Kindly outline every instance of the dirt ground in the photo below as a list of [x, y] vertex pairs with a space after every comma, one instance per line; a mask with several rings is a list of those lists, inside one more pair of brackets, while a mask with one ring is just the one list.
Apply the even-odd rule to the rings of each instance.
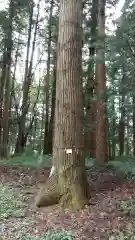
[[0, 166], [0, 183], [8, 185], [16, 191], [18, 195], [22, 194], [24, 196], [25, 208], [25, 212], [24, 216], [18, 217], [6, 217], [0, 218], [0, 240], [18, 239], [17, 237], [20, 231], [26, 232], [36, 236], [43, 232], [47, 231], [64, 230], [71, 231], [75, 237], [75, 239], [104, 239], [102, 240], [108, 239], [108, 233], [115, 229], [120, 230], [127, 229], [131, 230], [135, 228], [135, 220], [134, 216], [130, 216], [123, 213], [117, 206], [120, 201], [128, 198], [135, 197], [135, 181], [126, 180], [121, 174], [116, 175], [114, 172], [107, 170], [103, 172], [92, 170], [87, 170], [88, 178], [90, 185], [91, 198], [88, 206], [84, 210], [77, 213], [72, 213], [67, 210], [64, 212], [57, 206], [38, 209], [34, 206], [36, 196], [42, 184], [44, 184], [49, 174], [49, 170], [38, 170], [26, 169], [19, 167], [10, 168], [5, 166]]

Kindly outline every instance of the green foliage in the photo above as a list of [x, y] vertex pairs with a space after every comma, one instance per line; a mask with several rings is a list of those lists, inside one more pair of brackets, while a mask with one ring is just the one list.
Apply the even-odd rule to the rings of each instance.
[[16, 197], [14, 191], [8, 186], [1, 184], [0, 185], [0, 219], [4, 218], [13, 217], [23, 217], [25, 213], [24, 212], [23, 196]]
[[[19, 166], [31, 168], [48, 168], [52, 166], [52, 155], [43, 155], [43, 154], [33, 150], [29, 149], [22, 154], [23, 155], [13, 157], [8, 160], [0, 160], [0, 164], [2, 164], [10, 166]], [[135, 179], [135, 157], [116, 157], [113, 161], [109, 161], [106, 166], [106, 168], [120, 172], [123, 172], [127, 178], [131, 179]], [[86, 153], [85, 156], [85, 163], [86, 167], [90, 167], [90, 168], [94, 165], [95, 161], [95, 159], [94, 158], [90, 158]]]
[[120, 210], [121, 211], [125, 214], [131, 216], [135, 216], [135, 198], [131, 198], [126, 200], [120, 201], [120, 203], [118, 203], [118, 207]]
[[[47, 168], [52, 166], [52, 155], [44, 155], [35, 150], [32, 151], [32, 149], [27, 149], [27, 151], [26, 151], [21, 155], [13, 157], [8, 160], [0, 160], [0, 164], [2, 164], [10, 166], [20, 166], [32, 168], [40, 168], [47, 167]], [[109, 169], [115, 170], [117, 171], [124, 172], [127, 177], [133, 179], [135, 178], [135, 157], [131, 157], [127, 156], [129, 157], [116, 157], [113, 161], [109, 161], [106, 166]], [[95, 160], [94, 158], [90, 158], [86, 153], [85, 156], [85, 163], [87, 167], [92, 167], [95, 162]]]
[[108, 240], [135, 240], [135, 232], [130, 231], [126, 231], [122, 230], [124, 231], [113, 230], [109, 235], [109, 236]]
[[[106, 164], [105, 168], [107, 168], [109, 170], [113, 171], [117, 173], [118, 173], [122, 172], [120, 173], [124, 174], [124, 175], [126, 179], [130, 179], [134, 180], [135, 178], [135, 157], [129, 156], [123, 157], [124, 156], [120, 157], [116, 157], [113, 161], [111, 160]], [[90, 158], [86, 153], [85, 159], [85, 163], [87, 167], [91, 168], [95, 163], [95, 159], [94, 158]]]
[[107, 167], [111, 167], [110, 168], [112, 167], [116, 169], [116, 171], [119, 171], [125, 173], [126, 177], [130, 179], [134, 179], [135, 177], [135, 158], [133, 157], [118, 157], [113, 161], [109, 161], [109, 164], [108, 162]]
[[95, 161], [95, 159], [94, 158], [90, 158], [89, 155], [88, 157], [86, 153], [85, 159], [85, 163], [87, 167], [92, 167]]
[[50, 232], [44, 233], [39, 236], [32, 236], [25, 234], [21, 234], [20, 236], [20, 233], [16, 239], [19, 240], [72, 240], [74, 239], [72, 233], [65, 231], [61, 232], [56, 232], [52, 233]]
[[52, 156], [50, 155], [45, 155], [45, 156], [41, 153], [40, 153], [37, 151], [27, 150], [29, 151], [25, 151], [22, 155], [13, 157], [8, 160], [0, 160], [0, 164], [2, 164], [12, 166], [19, 166], [32, 168], [36, 168], [51, 167], [52, 163]]

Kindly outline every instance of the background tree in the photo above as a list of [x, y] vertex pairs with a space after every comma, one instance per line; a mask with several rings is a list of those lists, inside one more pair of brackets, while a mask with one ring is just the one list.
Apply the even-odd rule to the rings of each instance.
[[97, 113], [96, 120], [96, 160], [98, 164], [101, 164], [108, 161], [108, 153], [107, 132], [107, 105], [105, 93], [106, 89], [106, 77], [105, 56], [105, 7], [106, 1], [104, 0], [99, 0], [98, 3], [98, 7], [97, 28], [97, 33], [98, 43], [96, 51], [96, 58], [97, 56], [96, 63], [96, 92], [97, 98], [96, 109]]

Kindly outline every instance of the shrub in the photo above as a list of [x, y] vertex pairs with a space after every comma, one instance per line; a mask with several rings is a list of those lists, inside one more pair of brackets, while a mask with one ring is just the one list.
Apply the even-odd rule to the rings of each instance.
[[13, 189], [6, 185], [2, 184], [0, 184], [0, 219], [4, 218], [13, 217], [23, 217], [24, 215], [24, 209], [23, 200], [22, 200], [20, 195], [19, 198], [15, 196], [15, 192], [14, 194]]
[[124, 200], [119, 202], [118, 205], [119, 210], [123, 212], [125, 214], [131, 216], [135, 216], [135, 198], [129, 198], [131, 199]]
[[73, 236], [70, 232], [64, 231], [62, 232], [55, 232], [51, 233], [51, 232], [44, 233], [39, 236], [32, 236], [25, 234], [21, 234], [20, 236], [20, 233], [16, 239], [19, 240], [73, 240]]
[[112, 231], [109, 235], [109, 236], [108, 240], [135, 240], [135, 232], [129, 231], [121, 231], [116, 230]]

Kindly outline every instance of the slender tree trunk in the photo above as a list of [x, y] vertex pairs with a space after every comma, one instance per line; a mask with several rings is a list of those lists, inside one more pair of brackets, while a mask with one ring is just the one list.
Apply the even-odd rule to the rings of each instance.
[[3, 57], [2, 72], [0, 82], [0, 156], [1, 154], [2, 145], [3, 129], [3, 118], [4, 102], [3, 104], [4, 90], [5, 86], [6, 74], [7, 70], [6, 72], [7, 66], [6, 68], [7, 64], [6, 66], [7, 49], [7, 45], [6, 34], [5, 32], [4, 46], [3, 51]]
[[23, 94], [22, 112], [22, 113], [20, 117], [19, 116], [18, 125], [18, 133], [16, 145], [15, 150], [15, 154], [20, 153], [23, 151], [24, 147], [24, 134], [25, 120], [25, 116], [27, 112], [28, 105], [27, 101], [28, 101], [27, 97], [28, 93], [29, 83], [28, 75], [29, 59], [30, 46], [32, 30], [33, 14], [33, 6], [34, 5], [30, 6], [29, 24], [28, 33], [27, 50], [25, 64], [25, 73], [24, 77]]
[[124, 155], [124, 143], [125, 129], [125, 109], [124, 105], [125, 97], [123, 94], [122, 99], [121, 113], [121, 117], [119, 123], [119, 155], [122, 156]]
[[45, 188], [42, 191], [37, 200], [37, 206], [42, 206], [59, 203], [66, 208], [80, 209], [84, 207], [84, 205], [88, 203], [87, 193], [87, 183], [83, 150], [84, 150], [83, 131], [83, 106], [81, 70], [82, 52], [82, 0], [60, 0], [60, 7], [59, 30], [58, 44], [57, 67], [56, 94], [55, 126], [54, 138], [53, 159], [54, 170], [52, 174], [49, 178]]
[[133, 96], [133, 154], [135, 157], [135, 93]]
[[52, 20], [53, 14], [54, 0], [51, 0], [50, 7], [50, 13], [48, 25], [49, 30], [48, 37], [48, 46], [47, 53], [48, 57], [47, 64], [47, 68], [46, 83], [45, 90], [46, 88], [45, 95], [46, 93], [45, 104], [45, 124], [44, 137], [44, 141], [43, 154], [47, 154], [48, 152], [48, 148], [47, 150], [48, 144], [48, 139], [49, 123], [49, 85], [50, 69], [51, 52], [52, 35]]
[[53, 139], [54, 127], [54, 123], [55, 109], [56, 93], [56, 55], [55, 53], [54, 60], [54, 64], [53, 77], [54, 77], [53, 81], [52, 92], [51, 107], [51, 114], [49, 123], [48, 132], [47, 147], [47, 151], [50, 155], [52, 153], [53, 149]]
[[95, 111], [96, 107], [96, 102], [95, 100], [91, 100], [90, 106], [88, 108], [87, 106], [86, 116], [85, 129], [86, 127], [85, 136], [85, 151], [90, 157], [95, 158], [96, 150], [95, 152], [96, 142], [96, 115]]
[[3, 120], [3, 137], [2, 142], [1, 157], [7, 158], [8, 154], [8, 146], [9, 128], [9, 115], [10, 101], [11, 83], [11, 77], [10, 72], [12, 56], [11, 57], [12, 51], [12, 37], [13, 25], [14, 9], [14, 5], [13, 0], [10, 1], [9, 12], [9, 25], [7, 35], [7, 41], [6, 64], [7, 64], [6, 75], [5, 82], [6, 80], [5, 89], [4, 107]]
[[99, 0], [98, 3], [98, 28], [97, 32], [98, 36], [98, 44], [96, 54], [97, 52], [97, 57], [96, 62], [97, 60], [96, 67], [96, 83], [97, 103], [97, 107], [96, 126], [96, 162], [98, 165], [102, 165], [108, 161], [108, 154], [107, 127], [107, 102], [105, 94], [106, 86], [106, 79], [105, 58], [105, 7], [106, 3], [105, 0]]
[[[110, 133], [109, 135], [110, 137], [109, 146], [110, 144], [109, 149], [110, 147], [109, 153], [109, 157], [110, 159], [114, 159], [116, 155], [116, 118], [115, 103], [115, 81], [114, 81], [116, 73], [117, 73], [117, 66], [116, 68], [112, 68], [112, 72], [111, 76], [112, 80], [111, 84], [112, 86], [112, 112], [111, 110], [112, 115], [110, 119], [111, 125], [111, 127], [109, 127], [109, 124], [108, 122], [108, 128], [109, 128], [108, 131]], [[109, 118], [108, 121], [109, 122]]]
[[12, 80], [12, 84], [10, 98], [10, 112], [12, 107], [13, 102], [14, 90], [15, 83], [16, 71], [18, 59], [19, 45], [19, 38], [18, 40], [18, 45], [16, 51], [15, 57], [14, 70]]
[[112, 123], [112, 156], [111, 156], [113, 160], [115, 158], [116, 144], [115, 131], [116, 133], [116, 126], [115, 111], [115, 106], [114, 97], [115, 97], [113, 94], [113, 100], [112, 113], [113, 117], [112, 115], [113, 118]]
[[91, 47], [89, 49], [89, 56], [91, 60], [90, 62], [89, 60], [88, 71], [88, 78], [86, 87], [86, 91], [85, 95], [87, 96], [86, 111], [86, 117], [85, 130], [86, 128], [85, 135], [85, 150], [91, 157], [95, 157], [96, 151], [96, 133], [95, 129], [96, 125], [96, 120], [95, 109], [96, 105], [95, 101], [92, 100], [93, 96], [94, 93], [93, 93], [95, 85], [94, 72], [94, 62], [95, 48], [94, 43], [95, 45], [96, 36], [97, 18], [97, 0], [93, 0], [92, 2], [91, 23], [91, 44], [90, 42]]
[[129, 141], [130, 137], [129, 124], [129, 120], [130, 122], [129, 118], [129, 114], [127, 114], [127, 135], [125, 141], [125, 151], [126, 149], [125, 154], [127, 156], [129, 156], [130, 152], [130, 148]]
[[[41, 121], [40, 135], [40, 152], [42, 152], [44, 145], [44, 119], [45, 121], [44, 117], [45, 117], [44, 111], [42, 112]], [[45, 102], [43, 99], [42, 105], [42, 109], [46, 108], [45, 107]], [[45, 78], [44, 76], [44, 80], [45, 82]]]
[[124, 144], [125, 132], [125, 105], [124, 107], [125, 101], [125, 79], [126, 81], [125, 77], [124, 68], [123, 69], [123, 75], [121, 83], [121, 87], [120, 91], [122, 96], [121, 97], [121, 101], [120, 114], [119, 129], [119, 155], [122, 156], [124, 155], [124, 148], [125, 142]]
[[37, 134], [37, 118], [35, 118], [33, 132], [32, 131], [33, 143], [33, 149], [35, 149], [35, 147], [37, 144], [36, 136]]
[[15, 153], [19, 153], [23, 152], [25, 146], [27, 141], [27, 139], [25, 135], [25, 128], [26, 116], [28, 112], [29, 105], [28, 100], [29, 94], [29, 90], [31, 85], [32, 77], [32, 70], [34, 54], [36, 41], [37, 32], [39, 15], [39, 10], [40, 0], [39, 1], [37, 5], [37, 14], [35, 26], [33, 42], [32, 43], [32, 50], [29, 64], [29, 56], [31, 37], [32, 32], [33, 16], [33, 4], [31, 7], [29, 21], [28, 37], [27, 48], [26, 60], [25, 73], [23, 91], [23, 96], [22, 109], [22, 113], [19, 120], [19, 128], [17, 140], [16, 144]]

